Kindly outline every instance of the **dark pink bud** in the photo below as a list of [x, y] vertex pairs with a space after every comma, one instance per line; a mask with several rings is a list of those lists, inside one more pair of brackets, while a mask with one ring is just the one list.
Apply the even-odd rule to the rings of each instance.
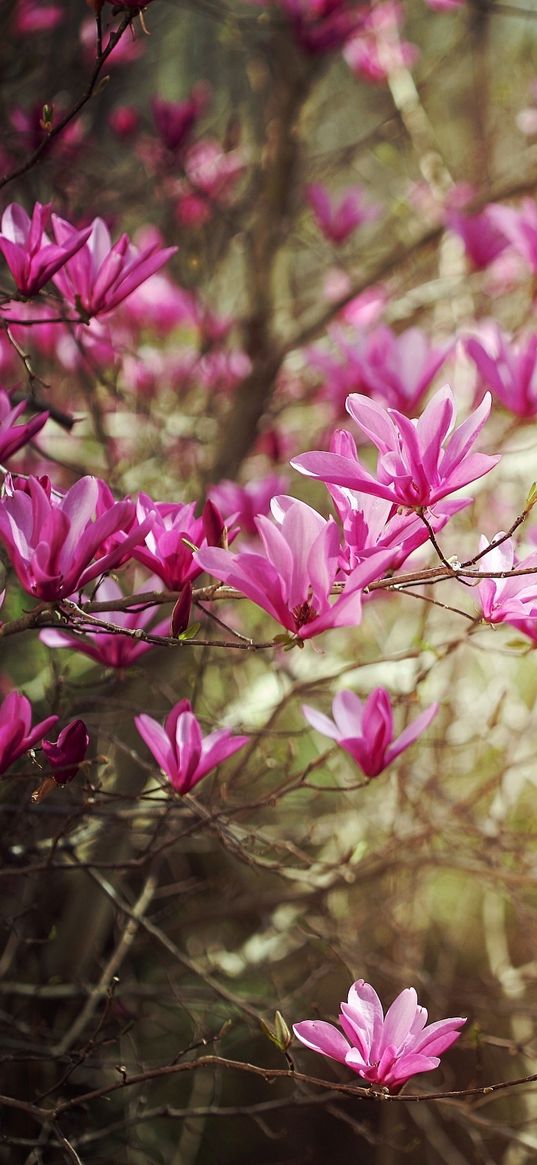
[[52, 773], [52, 777], [57, 784], [64, 785], [73, 779], [86, 754], [89, 743], [89, 737], [85, 723], [81, 720], [74, 720], [59, 733], [56, 743], [43, 739], [42, 749]]
[[188, 580], [183, 587], [180, 595], [173, 608], [171, 622], [171, 632], [172, 636], [177, 637], [187, 630], [190, 619], [192, 604], [192, 583]]
[[202, 519], [204, 531], [207, 543], [210, 546], [223, 547], [225, 542], [226, 528], [221, 514], [218, 508], [212, 500], [208, 499], [204, 506], [202, 514]]

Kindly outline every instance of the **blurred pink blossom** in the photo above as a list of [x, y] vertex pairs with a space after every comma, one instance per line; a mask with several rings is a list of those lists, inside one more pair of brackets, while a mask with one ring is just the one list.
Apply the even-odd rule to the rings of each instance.
[[475, 365], [478, 373], [480, 386], [486, 385], [497, 399], [512, 413], [522, 418], [531, 418], [537, 416], [537, 333], [532, 333], [525, 337], [519, 337], [516, 341], [505, 335], [496, 322], [492, 321], [490, 327], [478, 337], [471, 337], [466, 340], [464, 345], [467, 354]]
[[342, 244], [359, 227], [378, 218], [379, 211], [376, 207], [368, 206], [364, 199], [363, 187], [357, 186], [348, 188], [337, 202], [332, 201], [326, 188], [318, 183], [306, 186], [306, 197], [320, 229], [327, 239], [337, 245]]
[[[118, 669], [128, 668], [144, 654], [152, 649], [153, 644], [121, 633], [122, 628], [130, 631], [138, 629], [147, 630], [154, 614], [154, 609], [150, 608], [139, 611], [109, 610], [101, 618], [119, 629], [117, 633], [100, 629], [95, 631], [86, 630], [84, 637], [69, 630], [44, 629], [40, 634], [40, 638], [49, 648], [68, 648], [78, 650], [103, 666]], [[109, 602], [123, 599], [123, 592], [117, 583], [111, 578], [104, 578], [100, 584], [94, 597], [100, 602]], [[151, 634], [159, 636], [168, 634], [169, 616], [151, 628]], [[162, 585], [160, 579], [150, 579], [144, 585], [144, 590], [159, 590]]]
[[400, 68], [412, 68], [418, 59], [420, 54], [416, 45], [400, 40], [399, 31], [404, 19], [404, 8], [395, 0], [384, 0], [370, 9], [359, 31], [346, 41], [343, 50], [344, 58], [354, 74], [374, 83], [381, 83]]

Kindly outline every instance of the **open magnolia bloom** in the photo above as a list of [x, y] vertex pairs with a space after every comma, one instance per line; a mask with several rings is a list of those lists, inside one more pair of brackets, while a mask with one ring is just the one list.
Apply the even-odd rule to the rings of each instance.
[[409, 724], [397, 739], [393, 740], [393, 718], [390, 697], [384, 688], [376, 688], [363, 703], [352, 690], [343, 690], [336, 695], [333, 702], [333, 720], [310, 706], [304, 705], [302, 710], [309, 723], [321, 733], [333, 739], [357, 762], [368, 777], [375, 777], [387, 767], [425, 731], [438, 711], [438, 704], [434, 703]]
[[144, 713], [134, 718], [137, 730], [177, 792], [181, 794], [189, 792], [202, 778], [245, 745], [249, 738], [243, 735], [233, 735], [231, 729], [221, 728], [204, 737], [189, 700], [183, 699], [172, 708], [166, 719], [164, 727], [152, 717]]
[[347, 1065], [366, 1081], [388, 1087], [392, 1091], [397, 1091], [413, 1075], [435, 1069], [440, 1063], [439, 1056], [455, 1042], [466, 1019], [461, 1017], [449, 1018], [427, 1025], [428, 1011], [418, 1004], [416, 991], [413, 987], [402, 990], [384, 1015], [382, 1005], [374, 988], [360, 978], [350, 987], [347, 1003], [342, 1003], [339, 1022], [344, 1034], [333, 1025], [324, 1021], [304, 1021], [292, 1026], [297, 1038], [310, 1049]]
[[435, 393], [419, 419], [411, 420], [395, 409], [387, 408], [359, 394], [350, 394], [346, 404], [347, 410], [379, 452], [376, 475], [371, 474], [356, 458], [323, 451], [308, 452], [292, 460], [291, 465], [304, 474], [332, 484], [374, 495], [412, 509], [426, 508], [488, 473], [499, 461], [499, 455], [491, 456], [471, 451], [490, 413], [491, 395], [486, 393], [479, 407], [460, 425], [454, 429], [455, 405], [452, 389], [446, 385]]

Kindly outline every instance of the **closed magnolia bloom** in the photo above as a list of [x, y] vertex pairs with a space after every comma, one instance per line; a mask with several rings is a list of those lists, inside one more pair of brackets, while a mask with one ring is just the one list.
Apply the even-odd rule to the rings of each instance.
[[416, 991], [412, 987], [404, 989], [393, 1002], [385, 1015], [379, 997], [371, 985], [359, 978], [350, 988], [347, 1002], [342, 1002], [339, 1022], [344, 1034], [332, 1024], [317, 1020], [303, 1021], [293, 1026], [296, 1037], [310, 1049], [345, 1064], [366, 1081], [386, 1087], [396, 1093], [411, 1076], [437, 1068], [440, 1062], [439, 1056], [460, 1037], [460, 1029], [467, 1020], [462, 1017], [452, 1017], [427, 1025], [428, 1011], [418, 1004]]
[[345, 690], [338, 693], [333, 702], [333, 720], [310, 706], [303, 706], [303, 712], [309, 723], [321, 733], [335, 740], [357, 762], [368, 777], [375, 777], [389, 765], [425, 731], [438, 711], [438, 704], [434, 703], [416, 718], [394, 742], [393, 737], [393, 717], [389, 694], [382, 688], [376, 688], [364, 703], [353, 691]]
[[17, 691], [12, 691], [5, 698], [0, 706], [0, 773], [4, 773], [14, 761], [39, 743], [50, 729], [58, 722], [58, 715], [49, 716], [32, 728], [32, 708], [29, 698]]
[[76, 774], [81, 763], [84, 759], [89, 745], [89, 736], [84, 721], [79, 719], [71, 722], [61, 730], [55, 742], [44, 739], [41, 746], [44, 755], [54, 781], [60, 785], [70, 782]]
[[182, 699], [170, 712], [163, 726], [150, 716], [144, 713], [134, 718], [137, 730], [177, 792], [184, 794], [188, 792], [206, 775], [248, 742], [248, 736], [233, 735], [230, 729], [221, 728], [203, 738], [199, 723], [192, 710], [190, 701]]

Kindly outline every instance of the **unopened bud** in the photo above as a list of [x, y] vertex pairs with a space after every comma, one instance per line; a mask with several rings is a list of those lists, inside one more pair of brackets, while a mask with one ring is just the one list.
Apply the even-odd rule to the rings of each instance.
[[173, 608], [171, 620], [171, 633], [173, 637], [177, 637], [183, 633], [188, 627], [191, 613], [192, 603], [192, 584], [188, 580], [183, 587], [179, 596]]
[[266, 1021], [260, 1019], [260, 1025], [264, 1033], [280, 1050], [285, 1053], [290, 1045], [292, 1040], [292, 1034], [281, 1012], [278, 1009], [275, 1013], [273, 1026], [269, 1025]]
[[227, 544], [227, 531], [221, 514], [218, 508], [212, 500], [208, 499], [203, 507], [202, 518], [205, 535], [208, 546], [221, 547], [226, 548]]

